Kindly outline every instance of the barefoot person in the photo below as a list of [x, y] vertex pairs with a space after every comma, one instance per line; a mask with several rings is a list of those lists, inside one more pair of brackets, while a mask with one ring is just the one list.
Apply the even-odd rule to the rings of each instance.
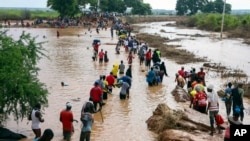
[[32, 129], [35, 135], [35, 139], [41, 136], [41, 132], [40, 123], [45, 121], [44, 120], [42, 117], [42, 115], [40, 111], [41, 107], [41, 106], [38, 102], [38, 105], [37, 103], [32, 111], [31, 115], [32, 125]]

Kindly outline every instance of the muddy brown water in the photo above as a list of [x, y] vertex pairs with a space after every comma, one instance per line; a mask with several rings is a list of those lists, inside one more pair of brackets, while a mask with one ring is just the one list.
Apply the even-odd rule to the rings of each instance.
[[[54, 141], [62, 140], [62, 125], [59, 120], [59, 112], [65, 108], [65, 103], [69, 101], [73, 105], [72, 109], [75, 119], [79, 120], [80, 116], [80, 111], [83, 104], [89, 97], [89, 92], [95, 80], [97, 80], [102, 73], [106, 75], [111, 71], [113, 63], [118, 63], [123, 59], [127, 70], [128, 66], [126, 59], [127, 55], [122, 47], [120, 55], [115, 54], [115, 44], [118, 38], [111, 39], [110, 34], [110, 30], [104, 31], [100, 30], [100, 34], [96, 34], [94, 28], [91, 34], [87, 29], [78, 28], [58, 29], [52, 29], [35, 28], [31, 29], [27, 28], [10, 28], [9, 33], [16, 39], [21, 33], [24, 30], [34, 36], [38, 36], [37, 41], [47, 41], [43, 46], [47, 51], [49, 58], [43, 58], [38, 64], [41, 69], [38, 76], [41, 82], [45, 83], [49, 91], [49, 98], [48, 107], [44, 107], [43, 113], [45, 122], [41, 124], [42, 131], [46, 128], [51, 128], [55, 134]], [[124, 101], [120, 101], [119, 96], [119, 88], [115, 88], [112, 95], [110, 95], [102, 111], [103, 121], [102, 123], [101, 112], [94, 115], [95, 122], [93, 126], [93, 130], [91, 136], [91, 140], [96, 141], [152, 141], [156, 140], [157, 135], [147, 129], [146, 121], [150, 116], [159, 103], [167, 103], [172, 109], [181, 109], [186, 105], [176, 103], [172, 97], [171, 92], [175, 86], [174, 77], [176, 71], [182, 67], [171, 60], [164, 59], [168, 71], [169, 77], [165, 77], [163, 83], [155, 87], [148, 87], [145, 79], [146, 71], [142, 72], [143, 67], [139, 65], [139, 59], [135, 56], [132, 67], [132, 73], [133, 77], [130, 99]], [[6, 127], [16, 132], [27, 135], [29, 138], [21, 141], [29, 141], [33, 139], [34, 135], [31, 129], [31, 123], [25, 119], [17, 123], [11, 117], [5, 124]], [[91, 46], [92, 40], [97, 38], [101, 40], [101, 48], [108, 51], [110, 61], [104, 65], [97, 62], [93, 62], [91, 58], [93, 53]], [[216, 73], [210, 72], [206, 81], [213, 81], [217, 88], [221, 87], [222, 80], [216, 77]], [[72, 137], [72, 141], [79, 140], [81, 127], [81, 123], [74, 123], [75, 131]], [[184, 68], [189, 68], [194, 67], [198, 68], [203, 64], [199, 63], [187, 64]], [[157, 24], [148, 25], [149, 30], [159, 28]], [[62, 80], [70, 86], [62, 87], [60, 84]], [[59, 30], [61, 36], [57, 39], [56, 34], [56, 30]], [[221, 106], [222, 115], [225, 115], [225, 107]], [[244, 123], [250, 123], [249, 115]]]

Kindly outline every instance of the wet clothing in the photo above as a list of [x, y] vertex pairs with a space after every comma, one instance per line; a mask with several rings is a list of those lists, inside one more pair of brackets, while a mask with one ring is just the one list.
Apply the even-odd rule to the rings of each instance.
[[127, 70], [125, 75], [130, 77], [131, 79], [132, 77], [132, 71], [130, 67], [127, 69]]
[[60, 121], [62, 122], [63, 128], [63, 135], [65, 140], [70, 141], [71, 135], [73, 131], [73, 123], [72, 125], [73, 119], [73, 113], [71, 111], [64, 109], [66, 110], [61, 111], [60, 116]]
[[128, 64], [132, 64], [133, 59], [133, 55], [131, 54], [129, 54], [127, 60], [128, 60]]
[[60, 117], [60, 121], [62, 122], [63, 126], [63, 131], [68, 131], [72, 132], [73, 128], [72, 121], [73, 123], [73, 113], [71, 111], [67, 110], [63, 110], [62, 112], [61, 110]]
[[197, 73], [198, 80], [199, 78], [205, 87], [206, 86], [205, 81], [205, 72], [201, 71]]
[[119, 74], [124, 74], [125, 70], [125, 66], [122, 62], [119, 66]]
[[185, 77], [185, 73], [184, 69], [182, 69], [178, 71], [178, 74], [182, 76], [184, 79]]
[[104, 56], [104, 62], [108, 62], [109, 61], [107, 53], [105, 53]]
[[120, 99], [126, 99], [127, 94], [129, 94], [129, 89], [130, 87], [128, 83], [126, 82], [122, 82], [120, 93]]
[[39, 110], [33, 109], [31, 114], [32, 124], [32, 126], [31, 124], [32, 129], [40, 129], [40, 121], [38, 117], [36, 117], [36, 112], [41, 112]]
[[119, 65], [115, 63], [113, 66], [112, 71], [114, 77], [117, 78], [119, 69]]
[[106, 77], [106, 81], [108, 82], [108, 89], [111, 93], [112, 92], [112, 88], [115, 82], [115, 77], [111, 74]]
[[118, 80], [123, 80], [123, 82], [127, 82], [131, 88], [131, 86], [132, 82], [131, 84], [132, 80], [129, 76], [124, 75], [126, 76], [123, 76], [117, 79], [118, 83], [120, 81]]
[[90, 136], [92, 129], [92, 125], [94, 121], [94, 119], [91, 113], [87, 112], [83, 114], [81, 118], [81, 119], [83, 125], [81, 130], [80, 141], [90, 141]]
[[100, 52], [99, 52], [98, 56], [99, 54], [99, 62], [102, 63], [104, 58], [104, 52], [102, 51]]
[[180, 75], [179, 74], [176, 78], [177, 84], [179, 87], [183, 88], [185, 85], [185, 79]]
[[240, 116], [242, 122], [243, 121], [244, 115], [243, 109], [244, 111], [243, 100], [244, 90], [241, 88], [235, 87], [237, 88], [232, 89], [232, 96], [233, 110], [233, 114], [234, 116], [237, 112], [236, 109], [237, 105], [240, 109], [240, 114], [239, 112]]
[[97, 85], [95, 86], [92, 88], [91, 88], [90, 92], [90, 96], [93, 102], [101, 102], [102, 100], [102, 94], [103, 92], [101, 88]]
[[150, 70], [147, 75], [146, 81], [148, 82], [149, 86], [152, 86], [153, 85], [156, 78], [156, 75], [154, 71], [152, 70]]
[[231, 97], [232, 93], [232, 88], [229, 88], [229, 87], [225, 89], [223, 98], [225, 99], [225, 103], [226, 111], [227, 115], [230, 115], [231, 111], [232, 101], [232, 95]]
[[212, 91], [213, 92], [209, 92], [207, 93], [208, 99], [208, 108], [209, 112], [210, 126], [213, 130], [214, 127], [214, 124], [215, 118], [217, 115], [219, 111], [219, 98], [216, 92]]
[[146, 54], [146, 66], [149, 67], [151, 66], [151, 61], [152, 55], [151, 51], [147, 51]]
[[206, 103], [207, 98], [206, 94], [204, 92], [200, 91], [199, 93], [198, 91], [194, 98], [194, 103], [193, 103], [195, 107], [194, 108], [200, 112], [202, 113], [206, 113], [206, 111], [207, 101]]
[[152, 56], [152, 60], [154, 64], [158, 62], [161, 62], [161, 59], [160, 59], [158, 54], [155, 52], [154, 52]]

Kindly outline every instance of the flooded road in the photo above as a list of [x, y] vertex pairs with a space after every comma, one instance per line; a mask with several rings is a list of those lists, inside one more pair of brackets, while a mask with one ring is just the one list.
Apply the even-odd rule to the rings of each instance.
[[[38, 36], [37, 41], [47, 41], [43, 46], [47, 51], [48, 58], [41, 59], [39, 63], [40, 71], [38, 76], [41, 82], [45, 83], [49, 91], [48, 106], [43, 109], [45, 122], [41, 124], [42, 131], [46, 128], [51, 128], [55, 134], [54, 141], [62, 140], [62, 126], [59, 120], [60, 111], [64, 109], [67, 101], [72, 102], [72, 109], [75, 119], [79, 120], [80, 116], [80, 111], [83, 104], [89, 97], [89, 92], [95, 80], [99, 79], [99, 75], [107, 75], [111, 70], [114, 63], [118, 63], [123, 59], [128, 69], [127, 59], [127, 55], [122, 47], [120, 55], [115, 54], [115, 45], [107, 45], [117, 43], [117, 38], [110, 39], [110, 30], [104, 31], [100, 30], [100, 34], [96, 34], [95, 30], [91, 33], [84, 29], [78, 28], [64, 29], [35, 29], [13, 28], [8, 31], [15, 38], [20, 35], [23, 30], [30, 33], [34, 36]], [[179, 108], [182, 109], [182, 105], [176, 103], [172, 97], [171, 92], [175, 86], [174, 78], [176, 71], [182, 67], [171, 60], [163, 59], [166, 65], [169, 77], [165, 77], [161, 85], [154, 87], [148, 87], [145, 78], [146, 72], [142, 72], [137, 56], [135, 56], [132, 66], [132, 72], [133, 78], [130, 93], [130, 99], [120, 102], [119, 95], [120, 88], [115, 88], [112, 95], [105, 101], [106, 105], [102, 108], [103, 123], [100, 112], [94, 115], [95, 122], [93, 126], [93, 130], [91, 136], [91, 140], [96, 141], [152, 141], [156, 140], [157, 135], [147, 129], [146, 121], [150, 116], [159, 103], [167, 103], [170, 107], [175, 109]], [[31, 123], [25, 119], [17, 124], [11, 118], [5, 125], [8, 129], [27, 135], [28, 139], [22, 141], [31, 141], [34, 137], [31, 127]], [[101, 49], [108, 51], [109, 62], [105, 64], [101, 64], [92, 61], [92, 50], [91, 46], [92, 40], [97, 38], [101, 40]], [[158, 29], [167, 28], [175, 33], [166, 35], [175, 39], [176, 33], [190, 33], [190, 31], [178, 29], [171, 27], [162, 26], [162, 23], [147, 24], [148, 28], [144, 31], [151, 33], [159, 32]], [[197, 51], [199, 46], [204, 44], [209, 45], [212, 40], [203, 38], [202, 42], [195, 40], [184, 40], [177, 44], [181, 44], [185, 49], [189, 49], [191, 44], [195, 44], [198, 46], [190, 51]], [[207, 77], [207, 81], [211, 82], [211, 80], [218, 89], [226, 81], [216, 77], [216, 73], [210, 72]], [[72, 137], [72, 141], [79, 141], [81, 127], [81, 123], [74, 123], [75, 131]], [[186, 64], [185, 68], [189, 68], [194, 67], [198, 69], [203, 63], [195, 63], [193, 64]], [[250, 54], [250, 49], [241, 44], [240, 49], [243, 53]], [[228, 45], [229, 43], [238, 44], [238, 42], [233, 40], [227, 44], [226, 41], [216, 41], [218, 45]], [[208, 58], [213, 58], [215, 62], [218, 59], [223, 63], [215, 53], [207, 54]], [[210, 51], [198, 50], [200, 56], [203, 56]], [[249, 68], [248, 64], [238, 63], [238, 67]], [[236, 61], [232, 64], [224, 59], [228, 66], [235, 67]], [[63, 81], [70, 86], [63, 87], [59, 84]], [[59, 30], [61, 36], [58, 39], [55, 32]], [[223, 56], [225, 49], [221, 50], [219, 56]], [[224, 106], [220, 106], [222, 112], [226, 112]], [[244, 122], [250, 123], [249, 115]], [[246, 57], [242, 57], [242, 60], [249, 61]], [[199, 32], [195, 30], [194, 33]], [[210, 46], [216, 48], [214, 45]], [[248, 70], [247, 74], [250, 75]], [[203, 31], [200, 31], [203, 35]]]

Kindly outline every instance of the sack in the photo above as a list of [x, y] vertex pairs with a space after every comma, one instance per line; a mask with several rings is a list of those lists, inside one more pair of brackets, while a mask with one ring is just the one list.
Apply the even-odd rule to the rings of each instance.
[[198, 100], [198, 105], [199, 107], [203, 107], [207, 106], [206, 99], [200, 99], [202, 100]]
[[219, 114], [217, 114], [215, 118], [217, 126], [218, 125], [220, 125], [224, 123], [224, 121], [221, 115]]

